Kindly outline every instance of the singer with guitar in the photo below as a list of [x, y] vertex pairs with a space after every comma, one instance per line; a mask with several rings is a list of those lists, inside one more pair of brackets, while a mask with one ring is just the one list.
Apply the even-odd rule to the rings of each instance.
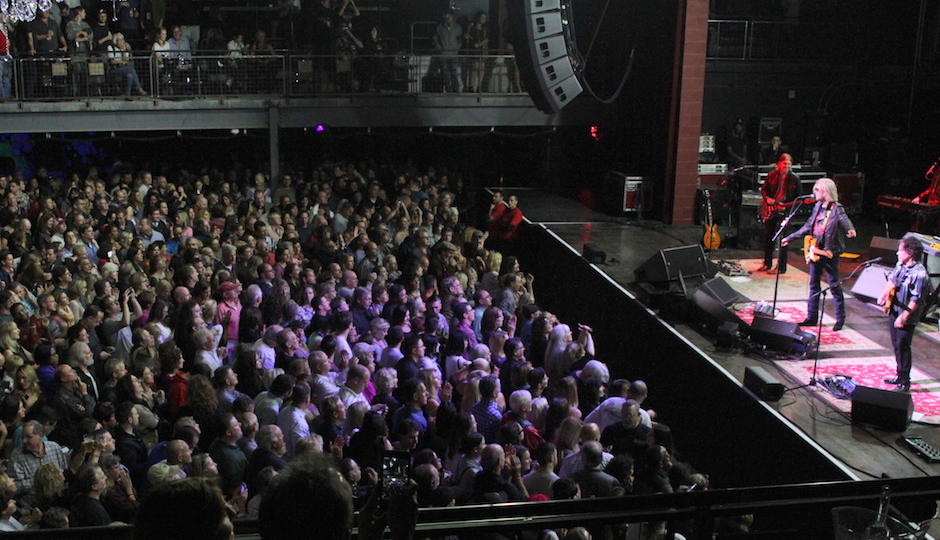
[[824, 271], [834, 300], [836, 323], [833, 327], [834, 331], [842, 330], [845, 320], [845, 306], [844, 295], [839, 283], [839, 258], [845, 247], [844, 237], [852, 238], [856, 236], [855, 227], [847, 215], [842, 205], [838, 203], [838, 193], [834, 181], [829, 178], [822, 178], [814, 184], [813, 193], [816, 203], [808, 220], [800, 229], [782, 240], [782, 246], [786, 246], [793, 240], [805, 235], [811, 235], [811, 239], [807, 241], [807, 260], [809, 264], [810, 296], [808, 302], [806, 319], [798, 323], [801, 326], [812, 326], [817, 324], [822, 314], [819, 314], [821, 279]]
[[763, 266], [757, 270], [772, 273], [785, 273], [787, 268], [787, 250], [782, 248], [779, 251], [777, 268], [773, 269], [773, 262], [772, 258], [775, 245], [773, 239], [784, 218], [784, 210], [790, 206], [801, 194], [801, 182], [798, 176], [792, 172], [792, 157], [786, 153], [782, 153], [777, 163], [777, 167], [768, 174], [762, 187], [762, 197], [759, 209], [761, 219], [764, 225], [762, 240], [764, 251], [764, 259]]
[[878, 304], [884, 306], [890, 322], [889, 328], [897, 364], [897, 376], [892, 379], [885, 379], [884, 383], [897, 385], [894, 391], [903, 392], [910, 392], [910, 373], [912, 365], [912, 355], [911, 346], [916, 325], [920, 319], [929, 297], [929, 284], [927, 271], [921, 262], [923, 258], [923, 246], [917, 238], [911, 236], [901, 239], [897, 252], [898, 262], [889, 277], [885, 287], [878, 300]]

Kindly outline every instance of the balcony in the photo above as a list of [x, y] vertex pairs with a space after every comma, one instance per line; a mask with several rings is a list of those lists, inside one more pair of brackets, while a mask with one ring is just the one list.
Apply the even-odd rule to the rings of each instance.
[[[327, 124], [339, 127], [402, 126], [541, 126], [561, 124], [560, 115], [546, 115], [536, 110], [526, 92], [517, 92], [514, 57], [506, 54], [457, 57], [459, 83], [456, 92], [444, 92], [443, 57], [418, 52], [371, 56], [310, 55], [280, 49], [265, 57], [204, 52], [159, 58], [153, 55], [133, 55], [126, 67], [112, 65], [104, 55], [68, 56], [49, 58], [19, 57], [13, 60], [13, 97], [0, 104], [0, 118], [6, 132], [62, 132], [93, 129], [97, 131], [143, 129], [163, 130], [304, 127]], [[126, 96], [131, 69], [147, 95], [140, 95], [134, 86]]]

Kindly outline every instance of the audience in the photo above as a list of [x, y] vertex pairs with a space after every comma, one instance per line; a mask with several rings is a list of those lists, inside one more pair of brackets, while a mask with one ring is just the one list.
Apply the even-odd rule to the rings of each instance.
[[[518, 259], [487, 246], [486, 224], [463, 223], [461, 178], [430, 167], [426, 174], [328, 163], [274, 185], [260, 171], [145, 171], [122, 165], [107, 176], [94, 167], [66, 181], [0, 177], [0, 226], [15, 231], [24, 221], [55, 224], [55, 234], [40, 229], [26, 238], [32, 249], [7, 262], [14, 235], [0, 233], [0, 279], [0, 318], [11, 313], [4, 335], [30, 335], [29, 339], [1, 341], [8, 371], [24, 382], [0, 388], [6, 444], [0, 446], [10, 480], [4, 528], [133, 523], [137, 537], [173, 537], [168, 520], [186, 537], [226, 537], [231, 516], [258, 515], [264, 539], [303, 536], [290, 520], [306, 513], [333, 514], [336, 529], [316, 531], [317, 538], [346, 538], [354, 506], [367, 507], [377, 485], [383, 450], [409, 452], [420, 506], [607, 496], [678, 491], [696, 483], [691, 465], [677, 462], [670, 430], [640, 406], [650, 391], [642, 381], [613, 380], [606, 395], [610, 370], [595, 353], [592, 329], [578, 323], [578, 338], [552, 314], [533, 307], [533, 279], [519, 268]], [[59, 292], [74, 304], [71, 324], [51, 314]], [[482, 282], [504, 283], [498, 308]]]

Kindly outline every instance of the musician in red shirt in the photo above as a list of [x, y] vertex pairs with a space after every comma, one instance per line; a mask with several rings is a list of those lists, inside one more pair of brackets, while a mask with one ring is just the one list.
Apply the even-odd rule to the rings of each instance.
[[931, 182], [930, 186], [922, 193], [917, 197], [913, 199], [913, 202], [934, 205], [940, 205], [940, 169], [937, 167], [940, 162], [939, 158], [925, 174], [925, 178]]
[[[940, 166], [940, 158], [930, 167], [924, 177], [930, 182], [929, 187], [911, 202], [936, 206], [940, 205]], [[911, 228], [912, 231], [925, 233], [936, 234], [940, 228], [938, 221], [938, 216], [940, 212], [924, 211], [917, 211], [915, 214], [915, 220]]]
[[772, 257], [775, 244], [772, 240], [783, 220], [783, 210], [785, 205], [794, 201], [801, 195], [801, 182], [798, 176], [792, 172], [792, 157], [786, 153], [782, 153], [778, 161], [776, 168], [768, 174], [762, 187], [762, 199], [760, 207], [761, 218], [764, 224], [764, 228], [762, 240], [764, 249], [764, 261], [763, 266], [757, 270], [772, 273], [785, 273], [787, 268], [787, 249], [780, 248], [778, 258], [778, 264], [776, 269], [772, 269], [773, 263]]

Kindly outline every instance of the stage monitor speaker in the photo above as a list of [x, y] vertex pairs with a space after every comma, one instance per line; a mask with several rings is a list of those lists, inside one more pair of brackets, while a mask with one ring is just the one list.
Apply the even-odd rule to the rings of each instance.
[[781, 399], [786, 390], [784, 385], [766, 371], [763, 367], [756, 366], [746, 368], [744, 379], [744, 387], [749, 390], [762, 401], [767, 401], [774, 402]]
[[705, 325], [711, 328], [716, 328], [725, 322], [737, 324], [739, 329], [743, 331], [748, 327], [747, 323], [739, 317], [736, 313], [729, 309], [719, 300], [713, 297], [700, 288], [692, 293], [692, 301], [694, 305], [702, 310]]
[[809, 338], [801, 331], [796, 323], [785, 321], [781, 321], [766, 317], [755, 317], [752, 322], [749, 333], [752, 340], [773, 350], [784, 353], [805, 353], [807, 346], [813, 344], [807, 342]]
[[606, 264], [606, 254], [603, 250], [599, 249], [597, 245], [592, 243], [585, 243], [583, 246], [583, 256], [589, 263], [596, 264]]
[[720, 277], [715, 277], [703, 283], [699, 288], [710, 296], [719, 301], [725, 306], [729, 306], [741, 300], [743, 296], [731, 287], [727, 281]]
[[708, 260], [701, 245], [696, 244], [661, 250], [634, 271], [636, 282], [648, 282], [652, 283], [673, 281], [680, 279], [680, 273], [683, 278], [706, 276], [710, 273]]
[[851, 417], [853, 424], [866, 424], [887, 431], [903, 432], [910, 426], [914, 408], [911, 394], [901, 392], [897, 392], [862, 386], [857, 386], [852, 394]]
[[851, 290], [852, 294], [867, 302], [876, 301], [881, 294], [888, 280], [888, 276], [891, 272], [893, 268], [877, 265], [872, 265], [863, 270], [857, 279]]
[[881, 257], [884, 265], [892, 267], [897, 263], [897, 250], [900, 239], [875, 236], [873, 236], [870, 243], [870, 255], [872, 258], [877, 257]]

